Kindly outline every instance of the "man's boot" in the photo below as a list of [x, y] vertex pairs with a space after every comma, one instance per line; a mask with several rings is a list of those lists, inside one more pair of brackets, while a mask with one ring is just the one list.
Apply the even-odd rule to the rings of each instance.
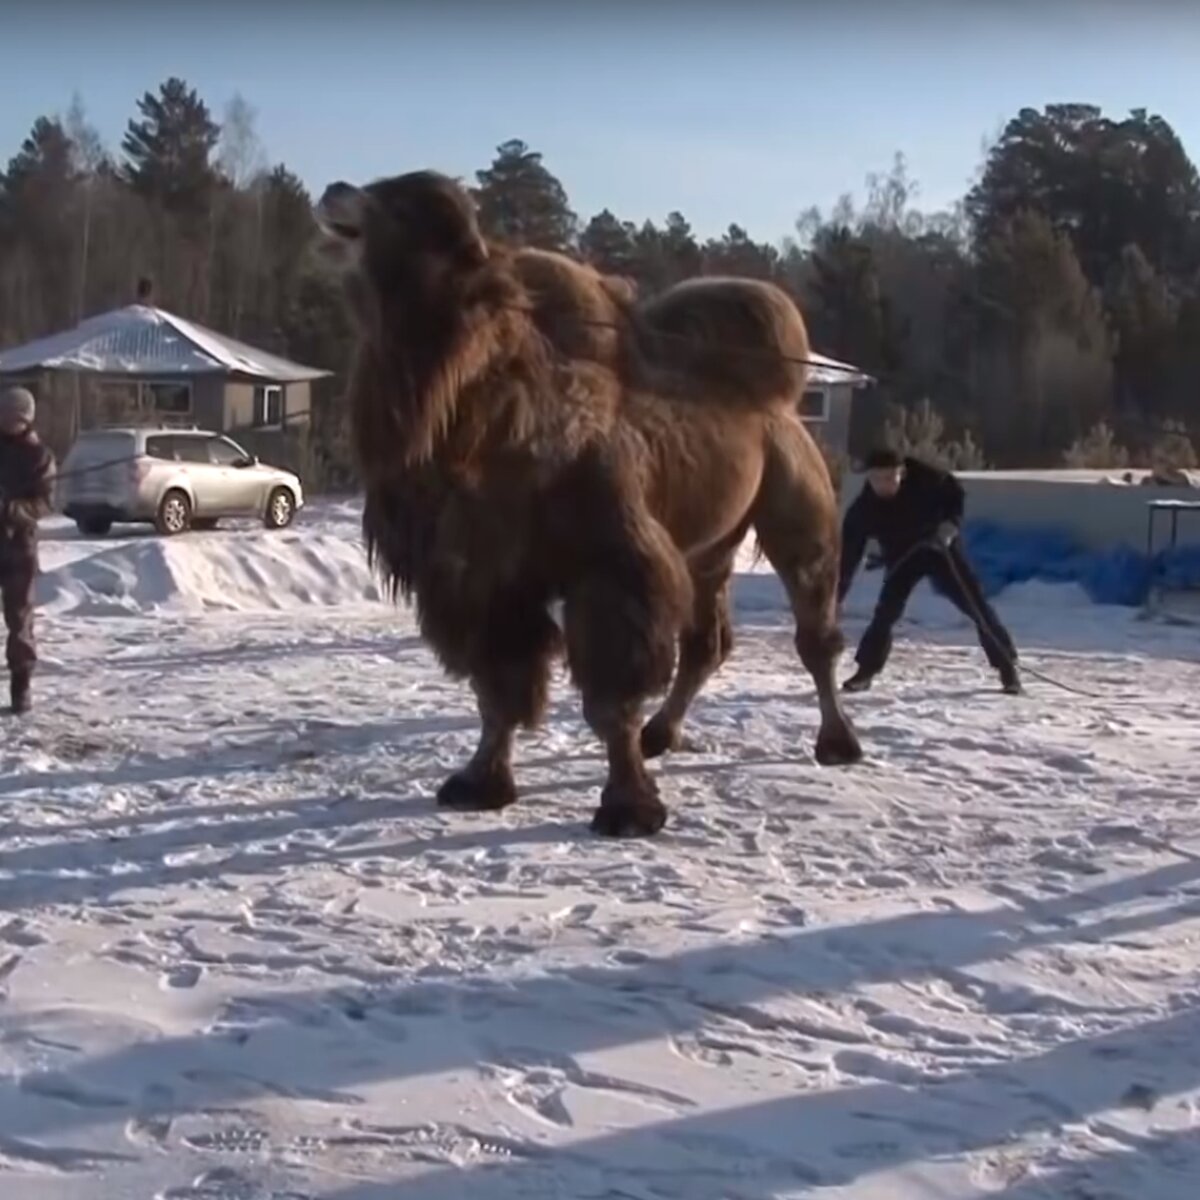
[[860, 667], [854, 674], [843, 683], [842, 690], [846, 692], [862, 692], [868, 690], [871, 686], [874, 678], [873, 674], [866, 672]]
[[1008, 666], [1001, 669], [1000, 673], [1001, 687], [1005, 694], [1016, 696], [1023, 694], [1023, 689], [1018, 672], [1014, 666]]
[[31, 673], [27, 671], [16, 671], [12, 673], [10, 683], [11, 709], [13, 713], [19, 715], [29, 712], [31, 707]]

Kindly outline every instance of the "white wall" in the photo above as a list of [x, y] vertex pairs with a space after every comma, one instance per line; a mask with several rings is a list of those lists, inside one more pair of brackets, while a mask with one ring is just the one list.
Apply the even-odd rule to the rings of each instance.
[[[1108, 549], [1123, 543], [1144, 551], [1147, 537], [1147, 503], [1150, 499], [1200, 501], [1200, 489], [1192, 488], [1105, 484], [1103, 472], [965, 472], [958, 475], [967, 493], [966, 519], [985, 519], [1016, 528], [1055, 526], [1067, 529], [1084, 545], [1095, 550]], [[1182, 512], [1178, 518], [1179, 544], [1200, 544], [1200, 511]], [[1169, 533], [1170, 513], [1160, 513], [1155, 519], [1155, 549], [1165, 546]], [[862, 475], [847, 475], [842, 494], [843, 510], [857, 495], [862, 485]]]

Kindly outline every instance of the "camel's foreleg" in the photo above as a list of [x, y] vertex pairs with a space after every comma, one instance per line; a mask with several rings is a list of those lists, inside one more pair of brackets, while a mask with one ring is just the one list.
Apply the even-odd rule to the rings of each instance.
[[664, 532], [656, 528], [637, 531], [622, 545], [616, 545], [568, 589], [564, 605], [568, 663], [582, 694], [585, 720], [606, 745], [608, 776], [592, 824], [593, 831], [610, 836], [642, 836], [657, 833], [666, 821], [666, 810], [645, 764], [640, 738], [641, 711], [646, 698], [665, 691], [671, 680], [679, 631], [691, 607], [691, 589], [684, 563]]
[[539, 725], [547, 706], [552, 665], [561, 648], [561, 633], [544, 605], [537, 597], [509, 596], [497, 598], [487, 609], [487, 615], [473, 632], [471, 660], [468, 671], [482, 723], [480, 740], [470, 762], [447, 779], [438, 792], [438, 804], [464, 810], [496, 810], [514, 803], [518, 797], [511, 764], [516, 729]]

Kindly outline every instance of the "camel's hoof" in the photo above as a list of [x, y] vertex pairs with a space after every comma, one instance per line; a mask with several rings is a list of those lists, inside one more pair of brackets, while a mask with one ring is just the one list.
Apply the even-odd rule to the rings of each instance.
[[820, 766], [844, 766], [856, 764], [862, 760], [863, 752], [858, 737], [847, 722], [843, 727], [828, 731], [822, 730], [818, 735], [815, 751], [815, 759]]
[[593, 832], [605, 837], [626, 838], [651, 836], [660, 832], [666, 823], [667, 811], [657, 794], [653, 781], [649, 781], [646, 790], [627, 790], [618, 792], [607, 785], [603, 791], [600, 805], [594, 813], [591, 826]]
[[518, 797], [514, 779], [510, 771], [501, 771], [482, 776], [475, 776], [462, 771], [451, 776], [442, 784], [437, 794], [437, 805], [461, 811], [497, 811], [505, 808], [516, 802]]
[[682, 746], [683, 741], [681, 731], [677, 726], [672, 726], [662, 714], [656, 714], [642, 728], [640, 739], [641, 752], [644, 759], [654, 759], [668, 752], [678, 751]]

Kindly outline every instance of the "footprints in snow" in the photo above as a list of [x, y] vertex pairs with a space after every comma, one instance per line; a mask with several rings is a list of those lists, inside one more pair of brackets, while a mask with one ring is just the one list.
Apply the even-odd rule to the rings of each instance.
[[203, 970], [199, 965], [192, 963], [186, 963], [166, 971], [161, 977], [160, 984], [165, 989], [181, 989], [185, 990], [194, 988], [203, 976]]
[[485, 1060], [479, 1068], [484, 1077], [498, 1082], [510, 1102], [517, 1108], [557, 1127], [570, 1127], [574, 1123], [565, 1099], [568, 1088], [606, 1092], [669, 1113], [678, 1113], [695, 1107], [695, 1102], [687, 1097], [664, 1090], [582, 1068], [571, 1056], [524, 1048], [490, 1049], [484, 1047]]

